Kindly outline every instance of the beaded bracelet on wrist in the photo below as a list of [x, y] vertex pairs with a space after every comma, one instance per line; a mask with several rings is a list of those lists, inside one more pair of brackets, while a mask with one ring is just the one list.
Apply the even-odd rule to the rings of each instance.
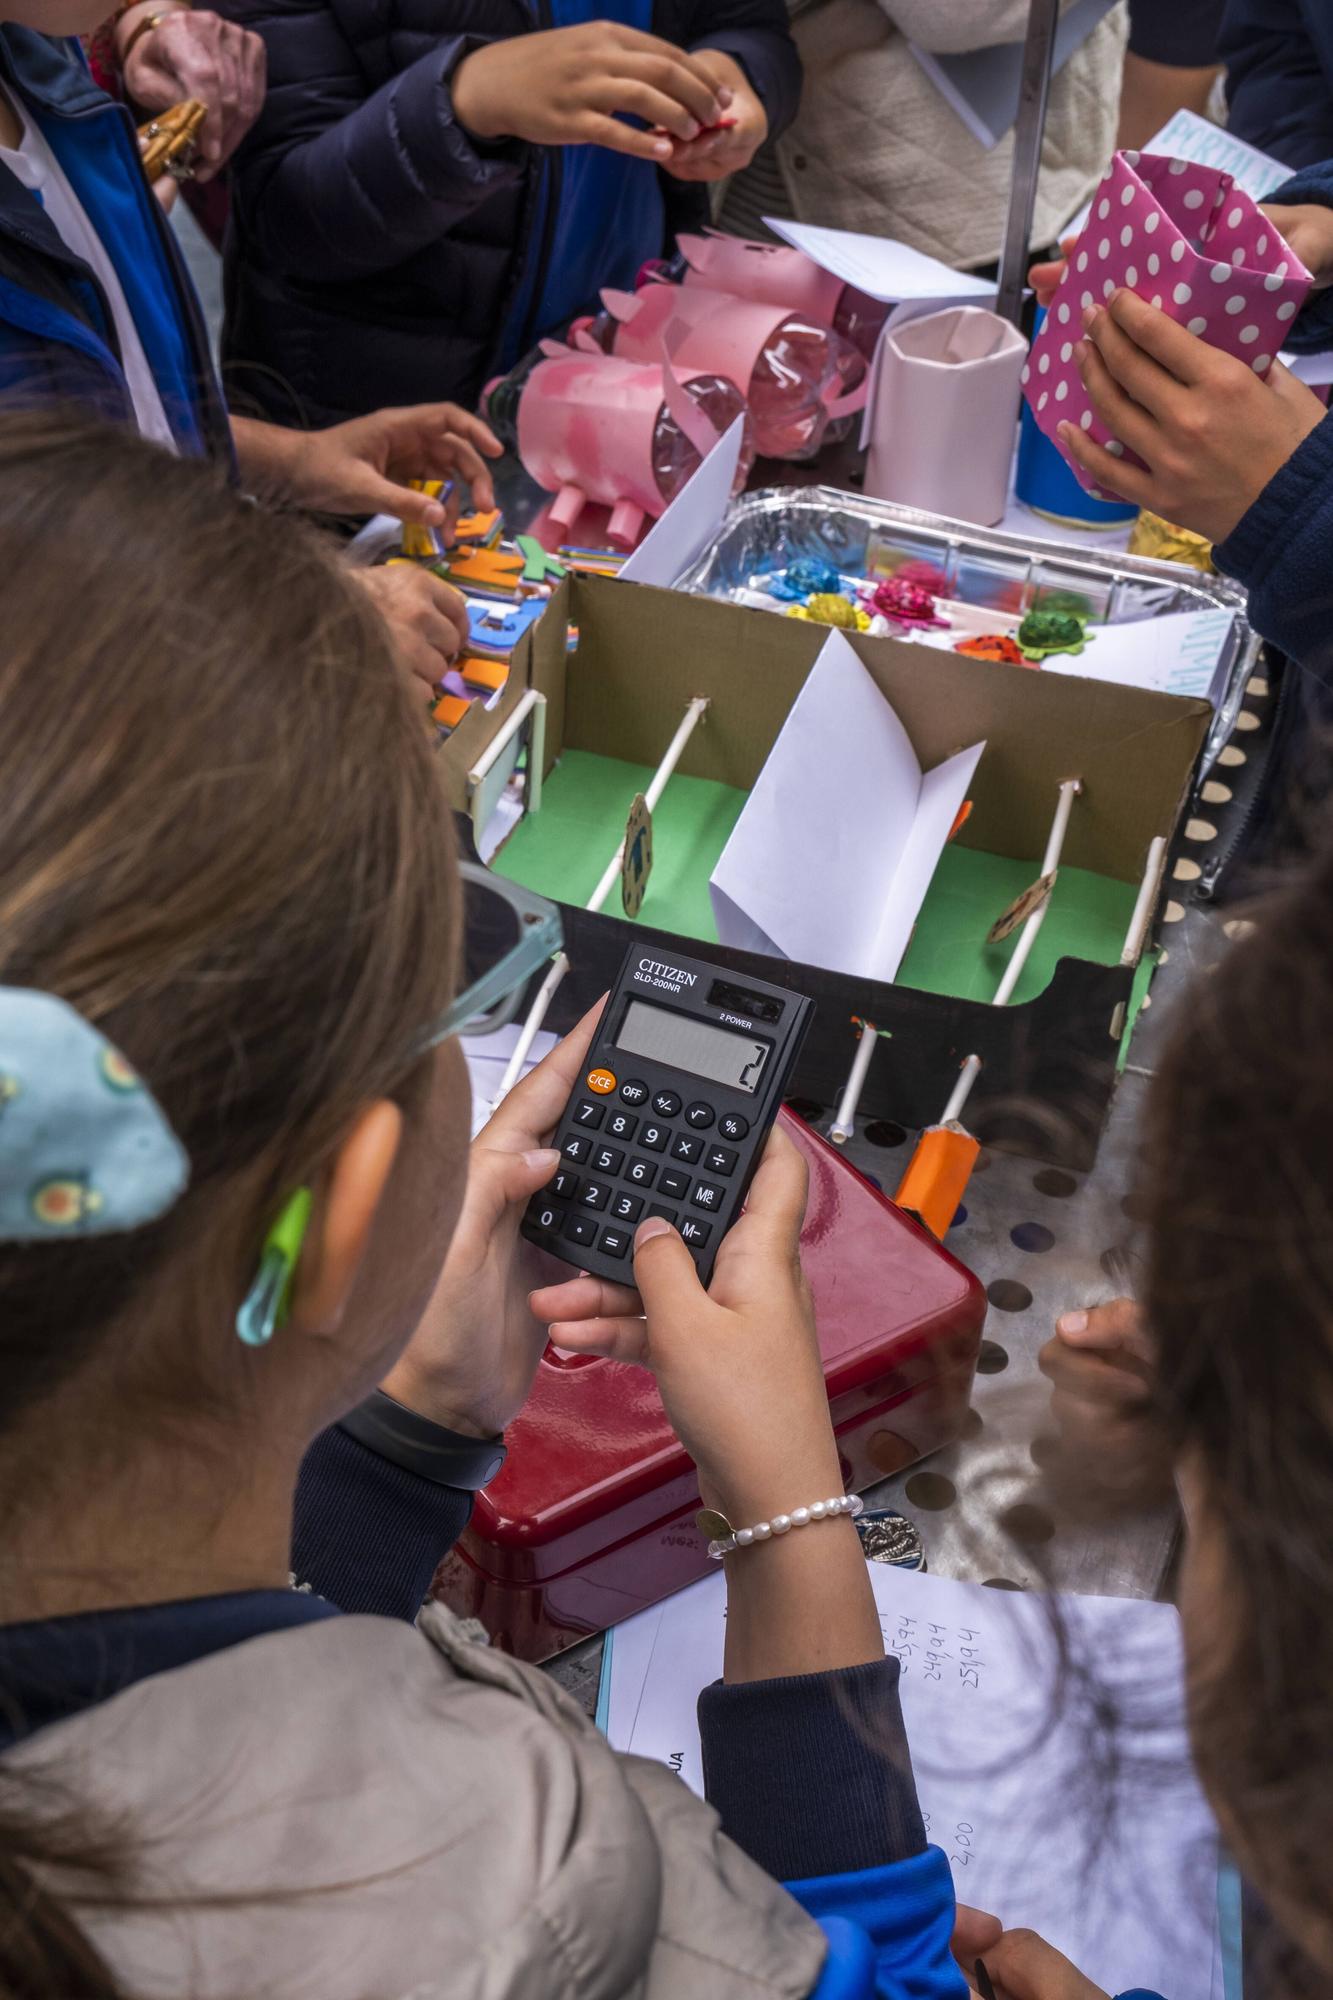
[[767, 1520], [737, 1529], [718, 1511], [703, 1508], [696, 1516], [696, 1526], [709, 1537], [708, 1556], [719, 1561], [729, 1554], [814, 1523], [843, 1516], [854, 1519], [862, 1513], [864, 1504], [859, 1495], [844, 1494], [793, 1508], [790, 1513], [780, 1513]]

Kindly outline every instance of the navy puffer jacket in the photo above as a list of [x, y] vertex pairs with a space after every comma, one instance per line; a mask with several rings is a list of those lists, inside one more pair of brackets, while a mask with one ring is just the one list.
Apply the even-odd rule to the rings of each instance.
[[[450, 398], [472, 406], [491, 372], [519, 274], [541, 247], [534, 239], [538, 151], [521, 142], [477, 143], [454, 121], [449, 81], [458, 63], [477, 46], [548, 24], [543, 0], [530, 13], [523, 0], [222, 0], [221, 11], [264, 36], [270, 81], [264, 112], [235, 163], [223, 362], [233, 407], [253, 406], [284, 422], [329, 422], [385, 405]], [[652, 31], [681, 47], [722, 49], [742, 64], [777, 131], [791, 121], [799, 98], [800, 69], [781, 0], [654, 0]], [[707, 220], [704, 190], [663, 177], [669, 232]]]

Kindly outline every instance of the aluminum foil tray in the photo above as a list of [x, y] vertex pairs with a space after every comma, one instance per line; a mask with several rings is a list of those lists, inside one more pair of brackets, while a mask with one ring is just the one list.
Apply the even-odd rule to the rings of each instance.
[[744, 602], [746, 591], [799, 556], [818, 556], [846, 572], [865, 574], [873, 543], [879, 574], [891, 574], [904, 563], [927, 563], [940, 573], [939, 596], [1020, 615], [1054, 597], [1081, 599], [1093, 622], [1133, 622], [1172, 612], [1224, 608], [1233, 615], [1225, 662], [1225, 691], [1204, 749], [1203, 769], [1209, 769], [1232, 732], [1260, 643], [1247, 621], [1245, 592], [1233, 582], [1166, 562], [977, 526], [828, 487], [791, 487], [749, 492], [733, 504], [711, 548], [675, 580], [675, 588]]

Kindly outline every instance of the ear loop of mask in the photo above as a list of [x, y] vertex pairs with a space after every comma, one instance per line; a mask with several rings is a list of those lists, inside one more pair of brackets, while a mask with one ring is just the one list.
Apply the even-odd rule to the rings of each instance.
[[295, 1276], [313, 1206], [313, 1194], [307, 1187], [298, 1188], [283, 1205], [264, 1239], [257, 1275], [237, 1313], [235, 1325], [238, 1338], [249, 1347], [262, 1347], [288, 1319]]

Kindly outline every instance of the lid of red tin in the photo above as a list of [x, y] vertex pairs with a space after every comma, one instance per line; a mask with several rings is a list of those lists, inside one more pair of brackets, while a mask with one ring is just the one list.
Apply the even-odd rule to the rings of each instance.
[[[522, 1583], [552, 1577], [677, 1513], [698, 1495], [694, 1466], [671, 1430], [653, 1379], [646, 1370], [597, 1358], [558, 1356], [548, 1349], [524, 1410], [509, 1428], [507, 1462], [491, 1486], [479, 1493], [465, 1540], [469, 1561], [498, 1578]], [[984, 1290], [973, 1275], [791, 1111], [781, 1111], [782, 1127], [808, 1159], [810, 1184], [801, 1257], [813, 1294], [830, 1400], [839, 1427], [860, 1408], [878, 1409], [974, 1362], [985, 1308]]]

